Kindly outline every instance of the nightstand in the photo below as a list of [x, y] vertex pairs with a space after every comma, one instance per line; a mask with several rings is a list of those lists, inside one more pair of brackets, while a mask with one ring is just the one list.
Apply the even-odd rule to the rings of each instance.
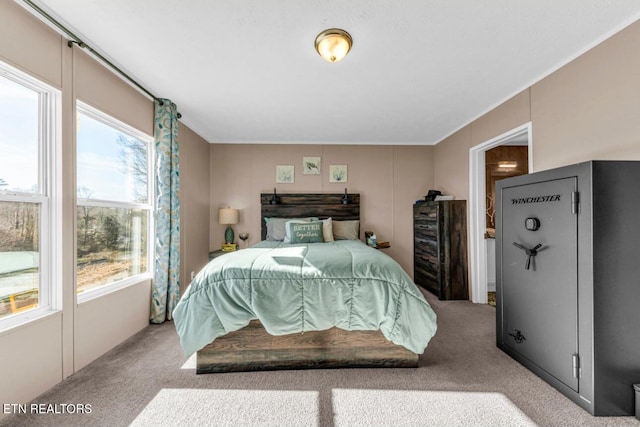
[[239, 248], [235, 250], [237, 251], [224, 251], [220, 249], [209, 252], [209, 261], [211, 261], [213, 259], [225, 254], [236, 252], [239, 250], [242, 250]]
[[209, 261], [213, 260], [213, 259], [230, 252], [225, 252], [221, 250], [217, 250], [209, 252]]

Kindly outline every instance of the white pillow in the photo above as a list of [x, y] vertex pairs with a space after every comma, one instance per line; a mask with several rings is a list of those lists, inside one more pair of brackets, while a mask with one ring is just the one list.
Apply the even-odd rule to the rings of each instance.
[[359, 220], [344, 220], [342, 221], [333, 221], [332, 225], [334, 237], [335, 240], [359, 240]]
[[322, 220], [323, 224], [323, 237], [325, 242], [330, 242], [334, 241], [333, 231], [332, 224], [332, 219], [330, 216], [329, 218]]

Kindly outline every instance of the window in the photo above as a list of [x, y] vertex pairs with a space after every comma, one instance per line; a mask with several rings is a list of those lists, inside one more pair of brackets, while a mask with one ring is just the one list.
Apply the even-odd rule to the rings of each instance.
[[0, 329], [15, 325], [51, 310], [54, 304], [54, 284], [58, 283], [54, 268], [58, 263], [53, 238], [58, 229], [56, 208], [53, 204], [57, 190], [55, 176], [57, 169], [56, 149], [58, 138], [57, 130], [60, 105], [60, 95], [58, 91], [26, 74], [0, 62], [0, 322]]
[[77, 216], [76, 220], [77, 250], [77, 288], [79, 302], [140, 280], [142, 274], [150, 278], [152, 222], [151, 214], [153, 195], [151, 166], [152, 162], [151, 137], [142, 133], [87, 105], [78, 102], [77, 123]]

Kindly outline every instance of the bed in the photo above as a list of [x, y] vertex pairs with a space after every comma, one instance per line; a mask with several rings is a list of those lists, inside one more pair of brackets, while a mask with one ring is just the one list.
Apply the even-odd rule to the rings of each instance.
[[[359, 241], [359, 194], [349, 194], [348, 203], [343, 203], [344, 194], [279, 194], [279, 203], [272, 203], [273, 194], [261, 194], [263, 241], [250, 247], [215, 258], [196, 276], [174, 310], [174, 321], [183, 349], [188, 356], [197, 351], [196, 373], [204, 373], [283, 369], [357, 367], [417, 367], [419, 357], [436, 331], [436, 316], [416, 286], [393, 259]], [[332, 230], [327, 224], [338, 224], [334, 230], [344, 239], [327, 242], [317, 236]], [[282, 237], [277, 226], [287, 224], [286, 241], [272, 239]], [[300, 221], [287, 222], [294, 217]]]

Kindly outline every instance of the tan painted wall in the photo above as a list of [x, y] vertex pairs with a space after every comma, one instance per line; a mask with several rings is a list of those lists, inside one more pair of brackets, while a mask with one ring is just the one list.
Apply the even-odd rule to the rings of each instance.
[[529, 107], [530, 103], [529, 91], [528, 89], [521, 92], [486, 114], [474, 121], [472, 125], [471, 144], [475, 146], [493, 138], [522, 124], [530, 121]]
[[[236, 233], [246, 232], [250, 234], [249, 243], [254, 244], [260, 240], [260, 193], [273, 191], [276, 186], [278, 193], [311, 192], [344, 192], [345, 187], [351, 192], [361, 193], [361, 230], [373, 230], [381, 241], [390, 241], [392, 247], [384, 251], [398, 261], [409, 274], [413, 276], [413, 241], [412, 204], [426, 194], [428, 189], [433, 187], [433, 146], [304, 145], [246, 145], [212, 144], [210, 151], [211, 189], [211, 220], [210, 249], [217, 249], [221, 247], [225, 227], [218, 224], [218, 208], [230, 206], [240, 210], [240, 223], [233, 227]], [[295, 165], [295, 182], [291, 184], [275, 184], [276, 165]], [[329, 183], [329, 168], [330, 164], [346, 164], [348, 168], [348, 183]], [[305, 156], [321, 157], [321, 175], [303, 175], [302, 162]]]
[[461, 198], [468, 198], [469, 185], [468, 168], [470, 148], [527, 122], [532, 121], [534, 172], [588, 160], [621, 159], [640, 159], [640, 78], [640, 57], [637, 53], [637, 48], [640, 43], [640, 22], [636, 22], [553, 73], [437, 144], [435, 148], [435, 185]]
[[[47, 82], [62, 91], [62, 145], [60, 178], [62, 183], [62, 303], [60, 309], [42, 318], [0, 332], [0, 403], [26, 403], [148, 325], [150, 301], [150, 280], [143, 280], [131, 286], [77, 305], [75, 289], [75, 126], [75, 98], [79, 99], [150, 135], [153, 131], [153, 102], [76, 47], [69, 48], [64, 39], [13, 1], [0, 1], [0, 60]], [[183, 243], [183, 268], [196, 268], [205, 262], [209, 241], [209, 190], [208, 159], [209, 145], [181, 124], [183, 163], [181, 169], [186, 188], [181, 195], [186, 213]], [[185, 167], [191, 163], [195, 168]]]
[[435, 146], [435, 187], [445, 193], [453, 195], [458, 199], [468, 200], [470, 188], [469, 183], [469, 149], [521, 125], [530, 121], [529, 106], [529, 90], [525, 90], [496, 108], [442, 141]]
[[[0, 384], [0, 405], [10, 403], [25, 403], [52, 387], [63, 379], [62, 372], [62, 342], [61, 338], [62, 324], [62, 313], [58, 312], [53, 315], [30, 322], [22, 327], [0, 332], [0, 376], [2, 380]], [[0, 421], [4, 414], [0, 410]]]
[[[74, 44], [73, 47], [73, 93], [76, 98], [129, 125], [148, 135], [153, 135], [154, 118], [153, 103], [147, 96], [142, 94], [124, 81], [111, 71], [107, 69]], [[65, 44], [64, 49], [70, 49]]]
[[182, 294], [190, 282], [190, 273], [199, 271], [208, 261], [209, 239], [210, 186], [209, 167], [209, 144], [184, 124], [180, 123], [178, 140], [179, 144], [180, 166], [181, 236], [181, 268], [180, 281]]
[[392, 247], [385, 252], [398, 262], [413, 279], [413, 252], [414, 248], [413, 241], [414, 237], [413, 228], [413, 204], [419, 199], [423, 199], [429, 189], [434, 189], [434, 171], [433, 166], [434, 162], [433, 147], [393, 146], [392, 207], [393, 226], [392, 231]]
[[437, 144], [435, 148], [435, 186], [461, 199], [469, 199], [469, 149], [528, 122], [532, 121], [533, 155], [533, 172], [590, 160], [619, 159], [640, 160], [640, 56], [637, 51], [640, 44], [640, 22], [636, 22], [535, 84]]
[[75, 357], [74, 362], [76, 371], [87, 365], [149, 324], [149, 314], [151, 287], [151, 280], [145, 280], [138, 284], [124, 288], [78, 305], [75, 315], [76, 320], [74, 334]]
[[640, 44], [640, 21], [633, 24], [531, 87], [531, 116], [533, 124], [534, 152], [534, 170], [542, 170], [589, 160], [623, 159], [628, 160], [640, 160], [640, 57], [638, 53]]
[[62, 37], [47, 27], [12, 1], [0, 1], [0, 17], [2, 17], [0, 28], [0, 56], [2, 60], [22, 70], [30, 73], [51, 85], [58, 88], [62, 87], [62, 68], [61, 45]]
[[457, 199], [468, 200], [469, 194], [469, 174], [468, 153], [472, 143], [471, 126], [465, 126], [442, 142], [436, 145], [434, 149], [434, 183], [435, 189], [442, 191], [443, 194], [452, 195]]

